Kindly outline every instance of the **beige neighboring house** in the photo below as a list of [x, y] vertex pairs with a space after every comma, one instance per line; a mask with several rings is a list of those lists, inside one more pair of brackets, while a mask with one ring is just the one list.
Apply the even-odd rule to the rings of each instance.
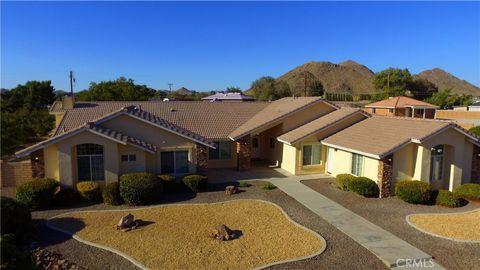
[[384, 192], [399, 179], [417, 179], [434, 183], [434, 187], [451, 188], [465, 182], [478, 182], [480, 177], [480, 151], [478, 139], [454, 124], [445, 121], [410, 119], [401, 119], [394, 117], [374, 117], [362, 110], [349, 108], [340, 108], [318, 97], [290, 97], [271, 102], [165, 102], [143, 101], [119, 102], [74, 102], [70, 96], [51, 105], [50, 113], [55, 115], [56, 125], [52, 137], [16, 153], [18, 157], [30, 156], [33, 177], [52, 177], [65, 186], [73, 186], [80, 181], [91, 180], [106, 183], [118, 181], [120, 175], [132, 172], [148, 172], [156, 174], [170, 174], [178, 176], [220, 168], [235, 170], [250, 170], [252, 160], [262, 160], [271, 166], [280, 167], [294, 175], [352, 173], [369, 177], [378, 183]]
[[435, 112], [438, 107], [429, 103], [403, 96], [397, 96], [365, 105], [365, 110], [369, 113], [376, 115], [385, 116], [399, 116], [417, 118], [426, 118], [431, 119], [435, 118]]

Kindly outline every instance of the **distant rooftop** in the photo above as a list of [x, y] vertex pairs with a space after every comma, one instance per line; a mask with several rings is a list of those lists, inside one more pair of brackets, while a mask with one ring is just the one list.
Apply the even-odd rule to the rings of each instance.
[[253, 101], [255, 100], [254, 97], [250, 96], [244, 95], [241, 93], [217, 93], [213, 95], [212, 95], [202, 98], [202, 100], [211, 101]]
[[416, 107], [433, 108], [437, 108], [437, 106], [421, 101], [411, 98], [403, 96], [398, 96], [396, 97], [391, 97], [387, 99], [365, 105], [365, 107], [369, 108], [376, 108], [374, 107], [383, 108], [395, 108]]

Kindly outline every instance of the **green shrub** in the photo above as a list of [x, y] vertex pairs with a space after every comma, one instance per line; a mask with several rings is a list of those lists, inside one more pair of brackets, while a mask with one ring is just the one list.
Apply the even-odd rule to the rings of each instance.
[[30, 253], [19, 248], [16, 236], [12, 234], [2, 234], [0, 238], [1, 252], [1, 269], [22, 270], [33, 270], [40, 268], [36, 267], [33, 259]]
[[277, 187], [273, 184], [269, 182], [264, 183], [261, 187], [264, 190], [272, 190], [276, 188]]
[[348, 183], [352, 181], [352, 180], [356, 178], [356, 176], [349, 174], [339, 174], [336, 176], [336, 180], [337, 186], [339, 189], [347, 191], [348, 189]]
[[30, 211], [26, 205], [21, 204], [10, 198], [2, 197], [1, 198], [1, 235], [7, 234], [11, 234], [15, 235], [16, 240], [18, 243], [22, 243], [26, 241], [29, 237], [31, 233], [32, 227], [32, 219]]
[[120, 177], [120, 184], [119, 188], [121, 197], [127, 204], [132, 205], [143, 205], [152, 203], [158, 201], [161, 197], [163, 190], [163, 183], [159, 178], [152, 174], [146, 173], [131, 173], [129, 174], [125, 174]]
[[177, 186], [177, 183], [175, 182], [176, 178], [175, 176], [169, 175], [159, 175], [158, 178], [163, 182], [163, 186], [165, 191], [172, 191], [176, 190]]
[[439, 190], [436, 196], [435, 200], [435, 204], [438, 205], [449, 207], [459, 207], [461, 203], [461, 199], [459, 198], [453, 193], [448, 190]]
[[404, 180], [396, 183], [395, 189], [395, 195], [400, 199], [406, 202], [416, 204], [424, 204], [429, 202], [430, 200], [431, 187], [428, 183], [420, 181], [412, 180]]
[[378, 197], [379, 191], [379, 189], [376, 183], [372, 180], [366, 177], [356, 177], [354, 178], [346, 181], [347, 190], [352, 191], [356, 193], [365, 197]]
[[75, 189], [71, 188], [59, 188], [54, 195], [54, 204], [60, 206], [70, 206], [75, 204], [79, 202], [80, 200], [80, 195]]
[[105, 186], [102, 191], [102, 195], [103, 201], [105, 204], [112, 205], [120, 205], [124, 202], [123, 201], [120, 195], [119, 183], [118, 182], [114, 182]]
[[197, 192], [206, 191], [208, 187], [208, 177], [203, 175], [199, 175], [193, 174], [194, 175], [190, 175], [183, 177], [182, 181], [185, 186], [190, 190], [194, 192]]
[[455, 190], [455, 195], [460, 198], [472, 200], [480, 200], [480, 184], [464, 184], [460, 186]]
[[83, 200], [87, 202], [96, 202], [100, 201], [101, 197], [101, 192], [100, 187], [98, 183], [93, 181], [81, 181], [83, 182], [78, 182], [76, 185], [77, 190], [79, 193], [82, 199]]
[[54, 193], [59, 185], [58, 181], [51, 179], [46, 178], [44, 179], [38, 179], [27, 182], [17, 187], [16, 192], [16, 200], [20, 203], [27, 205], [30, 209], [35, 210], [43, 209], [47, 208], [51, 206], [53, 202]]
[[243, 181], [239, 181], [239, 182], [238, 186], [244, 188], [249, 187], [252, 185], [248, 183], [249, 182]]

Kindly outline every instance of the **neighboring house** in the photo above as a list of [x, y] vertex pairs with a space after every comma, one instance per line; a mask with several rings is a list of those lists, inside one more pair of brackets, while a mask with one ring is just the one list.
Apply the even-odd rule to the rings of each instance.
[[[282, 168], [295, 175], [317, 173], [352, 173], [369, 177], [385, 188], [386, 181], [392, 185], [400, 178], [430, 181], [430, 164], [445, 163], [441, 168], [435, 167], [434, 171], [444, 182], [435, 186], [451, 188], [460, 183], [479, 180], [480, 166], [478, 139], [450, 122], [431, 120], [400, 119], [393, 117], [374, 117], [362, 110], [349, 108], [340, 108], [318, 97], [285, 98], [271, 102], [148, 102], [144, 101], [126, 102], [74, 102], [68, 95], [60, 102], [55, 102], [49, 111], [56, 117], [56, 127], [51, 138], [16, 153], [18, 157], [29, 156], [32, 162], [32, 176], [56, 178], [64, 185], [72, 186], [79, 181], [88, 180], [111, 182], [117, 181], [121, 174], [132, 172], [181, 175], [221, 168], [250, 170], [252, 160], [259, 159]], [[441, 162], [439, 156], [432, 160], [431, 148], [442, 149], [444, 155]], [[393, 170], [389, 177], [388, 162], [393, 162]], [[399, 164], [410, 169], [396, 170]], [[354, 158], [355, 169], [350, 168]], [[351, 153], [359, 154], [353, 158]], [[393, 161], [387, 161], [393, 155]]]
[[222, 101], [235, 102], [254, 101], [254, 97], [250, 96], [244, 95], [241, 93], [217, 93], [213, 95], [212, 95], [202, 98], [202, 100], [207, 101]]
[[449, 120], [454, 121], [459, 125], [468, 130], [469, 129], [475, 126], [479, 126], [480, 124], [480, 111], [468, 110], [463, 111], [453, 110], [437, 110], [436, 113], [435, 117], [436, 119], [445, 120]]
[[439, 107], [434, 105], [421, 101], [411, 98], [403, 96], [396, 96], [398, 97], [393, 97], [366, 105], [365, 106], [366, 111], [372, 114], [384, 116], [400, 116], [416, 118], [427, 118], [431, 119], [435, 118], [435, 110]]
[[472, 104], [468, 106], [468, 111], [473, 111], [480, 112], [480, 101], [477, 101]]

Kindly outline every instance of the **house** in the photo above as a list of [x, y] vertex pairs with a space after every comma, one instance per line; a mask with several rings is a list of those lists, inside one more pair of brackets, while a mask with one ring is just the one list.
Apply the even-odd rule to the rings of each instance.
[[[352, 173], [369, 177], [383, 187], [394, 184], [398, 179], [413, 179], [442, 181], [436, 186], [452, 188], [464, 182], [478, 181], [480, 177], [479, 139], [452, 123], [445, 121], [373, 116], [363, 110], [350, 108], [341, 108], [318, 97], [291, 97], [269, 102], [161, 102], [143, 101], [121, 102], [75, 102], [67, 96], [61, 101], [55, 102], [49, 111], [57, 119], [53, 137], [15, 153], [19, 157], [30, 156], [33, 176], [58, 179], [62, 185], [72, 186], [79, 181], [91, 180], [109, 183], [116, 181], [121, 174], [133, 172], [148, 172], [156, 174], [172, 174], [178, 176], [220, 168], [228, 168], [234, 170], [250, 170], [252, 160], [262, 160], [281, 168], [295, 175], [319, 173], [324, 174]], [[434, 153], [432, 149], [444, 153], [441, 159]]]
[[475, 102], [468, 106], [468, 111], [473, 111], [480, 112], [480, 101], [475, 101]]
[[210, 102], [217, 101], [222, 101], [235, 102], [254, 101], [255, 99], [254, 97], [250, 96], [244, 95], [241, 93], [217, 93], [213, 95], [212, 95], [202, 98], [202, 100], [207, 101], [212, 101]]
[[435, 116], [435, 110], [439, 107], [434, 105], [421, 101], [411, 98], [403, 96], [396, 96], [398, 97], [393, 97], [366, 105], [365, 106], [365, 110], [369, 113], [376, 115], [387, 116], [400, 116], [416, 118], [426, 118], [433, 119]]

